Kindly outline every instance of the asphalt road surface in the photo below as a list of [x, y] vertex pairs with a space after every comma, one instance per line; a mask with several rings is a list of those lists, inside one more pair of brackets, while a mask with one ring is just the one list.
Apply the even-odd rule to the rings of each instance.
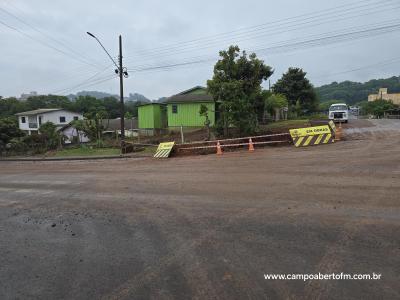
[[[345, 140], [334, 144], [297, 149], [292, 147], [257, 149], [255, 153], [242, 152], [162, 160], [147, 159], [108, 161], [42, 162], [0, 162], [0, 299], [400, 299], [400, 123], [395, 121], [378, 121], [352, 120], [345, 132]], [[263, 274], [341, 274], [381, 274], [381, 280], [267, 280]]]

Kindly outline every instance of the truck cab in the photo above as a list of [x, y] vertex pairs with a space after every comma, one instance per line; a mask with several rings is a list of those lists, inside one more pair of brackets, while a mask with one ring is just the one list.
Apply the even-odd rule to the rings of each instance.
[[343, 103], [339, 103], [337, 104], [332, 104], [329, 109], [329, 119], [334, 121], [335, 122], [342, 122], [346, 123], [348, 122], [349, 114], [349, 110], [347, 104]]

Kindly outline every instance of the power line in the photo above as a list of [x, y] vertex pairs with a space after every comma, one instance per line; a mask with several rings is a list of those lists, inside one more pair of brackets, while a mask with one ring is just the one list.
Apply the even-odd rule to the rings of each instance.
[[[80, 83], [71, 87], [66, 88], [57, 90], [53, 92], [52, 93], [52, 94], [56, 94], [73, 89], [80, 87], [80, 86], [90, 82], [95, 81], [101, 79], [105, 79], [103, 78], [95, 78], [98, 76], [102, 73], [104, 72], [112, 66], [110, 65], [108, 66], [102, 70], [92, 75], [91, 76]], [[110, 77], [110, 75], [108, 75], [104, 78], [106, 78]], [[115, 75], [112, 75], [112, 78], [115, 78]]]
[[[381, 2], [355, 7], [349, 9], [347, 5], [339, 6], [338, 8], [346, 7], [348, 8], [339, 10], [336, 8], [320, 11], [318, 15], [315, 16], [311, 13], [299, 16], [263, 24], [258, 26], [263, 26], [270, 25], [266, 28], [257, 29], [257, 31], [262, 30], [267, 32], [262, 32], [263, 36], [269, 32], [274, 35], [282, 33], [282, 31], [277, 32], [275, 26], [279, 29], [284, 29], [283, 33], [288, 31], [287, 25], [294, 30], [302, 29], [301, 25], [305, 25], [312, 24], [306, 27], [319, 25], [335, 21], [338, 21], [338, 17], [347, 15], [350, 13], [356, 13], [356, 16], [363, 16], [359, 13], [367, 10], [360, 10], [360, 8], [373, 5], [374, 11], [367, 14], [377, 13], [376, 8], [383, 7], [387, 10], [392, 8], [388, 8], [388, 3], [394, 4], [392, 0], [388, 0], [387, 3], [382, 4]], [[226, 38], [222, 39], [201, 38], [190, 41], [192, 42], [197, 41], [194, 45], [178, 46], [184, 43], [179, 43], [165, 47], [160, 47], [153, 51], [150, 48], [144, 56], [145, 57], [152, 57], [162, 55], [174, 55], [192, 50], [197, 50], [211, 47], [217, 43], [228, 40]], [[248, 38], [246, 39], [252, 39], [260, 37], [260, 33], [254, 36], [249, 36], [249, 34], [255, 30], [248, 30], [228, 38], [231, 40], [240, 36]], [[343, 19], [355, 18], [353, 14]], [[309, 15], [311, 17], [305, 18], [300, 18], [300, 17]], [[328, 20], [327, 16], [335, 19], [331, 20]], [[315, 25], [315, 21], [323, 21]], [[215, 36], [223, 36], [224, 34], [213, 35]], [[251, 28], [258, 27], [256, 26], [252, 26]], [[341, 11], [342, 15], [338, 15]], [[229, 33], [236, 32], [237, 31], [232, 31]], [[323, 14], [320, 12], [326, 12]], [[322, 20], [317, 20], [323, 18]], [[288, 22], [287, 20], [292, 20]]]
[[[268, 47], [263, 48], [252, 51], [258, 54], [263, 53], [268, 53], [270, 54], [278, 51], [281, 53], [318, 46], [324, 46], [328, 44], [342, 42], [351, 39], [353, 40], [368, 37], [375, 35], [396, 31], [400, 29], [400, 23], [396, 20], [398, 22], [393, 24], [393, 21], [376, 24], [376, 26], [366, 29], [362, 29], [350, 31], [332, 32], [326, 33], [321, 36], [314, 35], [304, 40], [293, 40], [277, 43]], [[205, 57], [201, 59], [179, 63], [166, 65], [153, 66], [142, 68], [131, 69], [128, 71], [137, 72], [160, 69], [169, 69], [175, 67], [184, 65], [197, 64], [208, 62], [215, 60], [217, 58], [213, 57]]]
[[[275, 31], [271, 34], [274, 35], [282, 33], [286, 33], [290, 31], [297, 30], [301, 29], [301, 27], [297, 27], [292, 30], [287, 30], [283, 29], [280, 31]], [[173, 52], [175, 53], [168, 54], [164, 54], [164, 56], [162, 57], [168, 56], [172, 56], [177, 54], [180, 52]], [[204, 56], [195, 56], [197, 57], [193, 57], [192, 59], [204, 58]], [[146, 65], [136, 66], [137, 67], [147, 67], [150, 65], [148, 64], [144, 64]], [[335, 21], [339, 21], [343, 19], [337, 18], [336, 17]], [[168, 64], [172, 62], [164, 62], [164, 64]], [[236, 41], [235, 44], [238, 44], [238, 41]], [[189, 52], [187, 51], [180, 51], [183, 52]], [[399, 6], [395, 8], [400, 8], [400, 6]], [[317, 25], [319, 24], [314, 24], [314, 26]], [[243, 41], [242, 39], [241, 43]], [[257, 45], [254, 46], [257, 47]], [[389, 8], [392, 9], [394, 8]], [[202, 47], [205, 48], [207, 47]], [[370, 14], [369, 12], [368, 14]], [[189, 59], [188, 57], [187, 59]]]
[[[193, 43], [194, 42], [198, 42], [211, 39], [217, 37], [243, 32], [247, 32], [253, 29], [262, 28], [266, 26], [270, 26], [276, 24], [286, 21], [293, 20], [301, 18], [303, 21], [304, 17], [320, 13], [320, 12], [331, 11], [338, 8], [346, 7], [360, 3], [367, 2], [371, 2], [371, 0], [367, 0], [365, 1], [359, 1], [355, 3], [348, 5], [350, 4], [343, 5], [328, 9], [321, 10], [316, 12], [304, 14], [275, 21], [255, 25], [248, 27], [217, 34], [207, 36], [180, 42], [163, 46], [157, 48], [155, 49], [160, 50], [169, 49], [180, 45]], [[152, 50], [147, 49], [146, 52], [148, 52]]]
[[[102, 83], [104, 83], [116, 78], [115, 76], [111, 76], [113, 77], [106, 78], [89, 83], [86, 84], [82, 86], [79, 87], [81, 88], [86, 88], [98, 85]], [[71, 90], [63, 93], [65, 95], [70, 92], [74, 90]]]
[[344, 71], [333, 73], [328, 75], [318, 76], [318, 78], [327, 78], [339, 75], [351, 73], [362, 70], [367, 69], [373, 68], [381, 66], [384, 66], [398, 62], [400, 62], [400, 57], [396, 57], [398, 58], [394, 58], [387, 60], [386, 60], [376, 63], [368, 65], [363, 66], [356, 68]]
[[102, 83], [116, 78], [116, 76], [114, 75], [110, 76], [110, 75], [100, 78], [89, 81], [85, 81], [77, 85], [52, 93], [50, 94], [61, 94], [65, 95], [79, 88], [85, 88]]
[[[400, 29], [400, 20], [395, 20], [399, 23], [385, 25], [383, 24], [379, 26], [374, 27], [367, 29], [349, 32], [339, 33], [328, 36], [301, 41], [290, 44], [284, 44], [255, 50], [258, 52], [269, 51], [270, 54], [272, 50], [273, 51], [286, 52], [295, 49], [297, 51], [298, 47], [319, 45], [319, 43], [324, 42], [330, 40], [334, 42], [343, 40], [344, 41], [349, 39], [358, 38], [369, 37], [373, 35], [381, 34], [396, 31]], [[289, 49], [289, 47], [293, 47]]]
[[9, 11], [4, 8], [0, 7], [0, 11], [12, 17], [28, 27], [33, 30], [55, 43], [67, 49], [70, 53], [76, 57], [81, 58], [91, 65], [97, 67], [95, 63], [92, 62], [88, 59], [83, 54], [79, 53], [74, 49], [68, 45], [63, 42], [58, 40], [47, 34], [41, 30]]
[[153, 70], [162, 69], [168, 69], [181, 66], [185, 66], [202, 63], [211, 61], [209, 60], [211, 59], [203, 59], [205, 60], [192, 61], [180, 63], [165, 65], [157, 66], [146, 68], [131, 70], [129, 68], [129, 71], [137, 72]]
[[70, 58], [85, 64], [99, 68], [99, 67], [90, 63], [89, 63], [82, 59], [78, 57], [73, 56], [67, 52], [66, 52], [51, 45], [47, 43], [35, 38], [29, 34], [26, 33], [0, 20], [0, 24], [10, 29], [15, 31], [24, 36], [36, 42], [41, 44], [46, 47], [58, 52]]

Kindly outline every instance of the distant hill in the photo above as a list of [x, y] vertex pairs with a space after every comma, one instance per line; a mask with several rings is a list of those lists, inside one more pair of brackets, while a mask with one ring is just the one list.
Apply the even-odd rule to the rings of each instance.
[[158, 103], [162, 103], [166, 102], [167, 98], [168, 97], [161, 97], [159, 98], [160, 99], [153, 101]]
[[[75, 94], [71, 94], [67, 96], [70, 100], [73, 100], [80, 96], [89, 96], [94, 97], [98, 99], [102, 99], [108, 97], [113, 97], [119, 99], [119, 95], [107, 93], [106, 92], [94, 91], [82, 91]], [[148, 98], [141, 94], [137, 93], [130, 93], [128, 97], [124, 97], [125, 101], [139, 102], [144, 103], [151, 102]]]
[[145, 96], [138, 93], [133, 93], [135, 94], [130, 93], [128, 98], [126, 99], [129, 101], [145, 103], [151, 102], [151, 100], [146, 97]]
[[339, 82], [341, 83], [334, 82], [330, 84], [321, 86], [316, 88], [316, 91], [320, 98], [321, 102], [326, 102], [332, 100], [339, 100], [345, 102], [350, 105], [352, 105], [358, 102], [365, 101], [367, 100], [369, 94], [373, 94], [378, 92], [379, 88], [388, 88], [389, 93], [400, 93], [400, 76], [395, 76], [385, 79], [376, 79], [363, 83], [349, 81]]
[[104, 93], [106, 92], [92, 91], [82, 91], [75, 94], [69, 94], [67, 97], [71, 100], [75, 100], [77, 97], [82, 96], [89, 96], [94, 97], [98, 99], [102, 99], [108, 97], [113, 97], [118, 98], [119, 96], [114, 94]]

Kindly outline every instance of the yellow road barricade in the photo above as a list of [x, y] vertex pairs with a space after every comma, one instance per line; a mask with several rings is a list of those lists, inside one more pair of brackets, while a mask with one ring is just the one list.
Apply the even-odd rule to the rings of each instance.
[[317, 145], [323, 144], [334, 143], [334, 127], [333, 129], [330, 123], [329, 125], [327, 125], [312, 127], [293, 129], [289, 131], [291, 136], [293, 140], [293, 144], [297, 147], [301, 147]]
[[165, 158], [169, 157], [170, 154], [175, 144], [175, 142], [169, 142], [165, 143], [160, 143], [160, 144], [157, 149], [156, 153], [154, 155], [155, 158]]

